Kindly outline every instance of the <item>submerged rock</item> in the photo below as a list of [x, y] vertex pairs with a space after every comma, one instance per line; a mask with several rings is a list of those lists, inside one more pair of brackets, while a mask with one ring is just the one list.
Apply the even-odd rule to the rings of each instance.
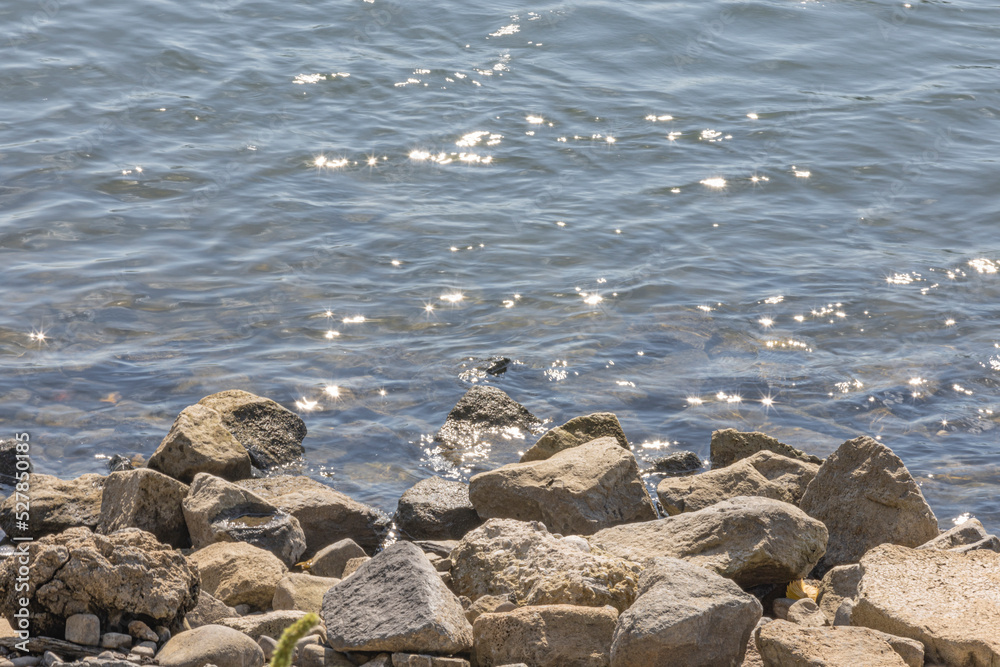
[[696, 453], [689, 451], [677, 451], [656, 459], [651, 462], [652, 472], [663, 473], [672, 477], [684, 476], [696, 473], [702, 468], [702, 461]]
[[748, 457], [759, 451], [770, 451], [786, 457], [814, 464], [822, 464], [823, 460], [815, 456], [803, 452], [772, 437], [760, 432], [742, 432], [731, 428], [716, 431], [712, 433], [710, 448], [710, 457], [712, 469], [722, 468], [730, 465], [741, 459]]
[[447, 480], [436, 476], [421, 481], [403, 493], [399, 500], [395, 520], [397, 527], [412, 540], [429, 539], [459, 540], [469, 531], [481, 524], [482, 520], [473, 506], [469, 496], [469, 485], [460, 482]]
[[538, 428], [543, 422], [497, 387], [478, 385], [468, 390], [450, 412], [444, 424], [435, 436], [435, 440], [448, 447], [458, 448], [475, 443], [484, 432], [498, 432], [505, 429], [515, 429], [530, 432]]
[[246, 450], [254, 466], [265, 471], [299, 462], [304, 454], [302, 442], [307, 433], [306, 425], [300, 417], [274, 401], [245, 391], [229, 390], [206, 396], [198, 402], [218, 412], [225, 427]]
[[595, 608], [566, 605], [540, 605], [523, 607], [504, 613], [484, 613], [477, 618], [474, 627], [474, 662], [481, 667], [494, 667], [516, 663], [523, 663], [538, 667], [563, 667], [569, 665], [580, 667], [604, 667], [610, 664], [611, 643], [618, 614], [612, 607]]
[[561, 451], [604, 437], [613, 437], [626, 451], [631, 448], [616, 416], [608, 412], [600, 412], [574, 418], [562, 425], [548, 431], [521, 457], [520, 463], [546, 459]]
[[12, 485], [19, 479], [22, 472], [33, 473], [33, 466], [30, 458], [25, 452], [21, 452], [22, 457], [19, 458], [17, 449], [18, 441], [11, 439], [6, 440], [0, 440], [0, 484]]
[[32, 474], [30, 480], [30, 519], [27, 523], [27, 531], [19, 527], [16, 519], [18, 498], [14, 492], [0, 506], [0, 526], [7, 535], [14, 537], [29, 537], [37, 539], [45, 535], [60, 533], [70, 528], [83, 527], [95, 529], [99, 523], [101, 511], [101, 502], [105, 477], [97, 474], [86, 474], [71, 480], [62, 480], [50, 475]]

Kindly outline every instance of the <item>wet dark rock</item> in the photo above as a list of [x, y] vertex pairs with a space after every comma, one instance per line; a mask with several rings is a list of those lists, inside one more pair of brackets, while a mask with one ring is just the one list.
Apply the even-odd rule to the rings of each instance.
[[107, 465], [110, 473], [132, 470], [135, 468], [131, 459], [128, 458], [119, 454], [116, 454], [109, 459]]
[[18, 464], [18, 452], [16, 451], [17, 441], [12, 439], [0, 441], [0, 483], [5, 484], [14, 484], [20, 472], [33, 472], [33, 466], [29, 457], [21, 460], [25, 461], [19, 469]]
[[421, 481], [403, 493], [398, 503], [395, 521], [398, 528], [411, 539], [430, 539], [459, 540], [470, 530], [480, 525], [482, 521], [471, 502], [468, 485], [461, 482], [446, 480], [436, 476]]
[[494, 431], [510, 428], [516, 428], [530, 432], [539, 427], [542, 422], [524, 407], [498, 388], [479, 385], [473, 387], [461, 398], [448, 415], [445, 423], [435, 436], [435, 440], [451, 447], [458, 447], [474, 443], [483, 432]]
[[307, 433], [306, 425], [300, 417], [272, 400], [239, 390], [229, 390], [210, 395], [200, 400], [199, 404], [213, 409], [219, 413], [223, 424], [248, 453], [254, 466], [265, 471], [299, 462], [304, 454], [302, 442]]
[[651, 461], [652, 471], [659, 473], [663, 473], [669, 476], [684, 476], [693, 474], [699, 471], [702, 466], [702, 461], [696, 453], [689, 451], [677, 451]]

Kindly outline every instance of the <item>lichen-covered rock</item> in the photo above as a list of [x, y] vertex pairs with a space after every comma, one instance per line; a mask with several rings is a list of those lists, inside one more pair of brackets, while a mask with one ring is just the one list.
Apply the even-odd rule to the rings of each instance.
[[218, 542], [192, 553], [188, 558], [199, 570], [203, 589], [232, 608], [244, 603], [257, 610], [265, 610], [270, 606], [277, 584], [287, 572], [285, 565], [272, 553], [244, 542]]
[[822, 555], [826, 546], [827, 532], [822, 523], [810, 517], [794, 506], [777, 500], [755, 497], [736, 497], [695, 512], [681, 514], [657, 520], [603, 529], [589, 538], [589, 544], [621, 557], [640, 562], [663, 556], [680, 558], [714, 571], [744, 587], [772, 583], [783, 584], [806, 576]]
[[786, 457], [814, 464], [822, 464], [823, 460], [815, 456], [805, 453], [774, 438], [763, 433], [755, 432], [741, 432], [730, 428], [713, 432], [710, 447], [710, 458], [712, 470], [728, 466], [759, 451], [770, 451]]
[[923, 644], [928, 661], [950, 665], [1000, 665], [1000, 571], [1000, 554], [983, 550], [963, 554], [937, 550], [919, 550], [893, 545], [882, 545], [871, 550], [860, 561], [862, 576], [858, 588], [858, 599], [852, 612], [852, 625], [868, 627], [892, 634], [917, 640]]
[[627, 609], [635, 598], [640, 565], [597, 550], [587, 552], [572, 540], [556, 538], [539, 522], [529, 523], [507, 519], [492, 519], [465, 536], [452, 553], [452, 586], [457, 593], [474, 600], [484, 595], [508, 595], [519, 605], [565, 604], [600, 607], [610, 605], [621, 611]]
[[315, 576], [311, 574], [291, 573], [279, 581], [276, 587], [272, 603], [272, 608], [277, 611], [282, 610], [297, 610], [307, 612], [320, 613], [324, 594], [334, 585], [339, 583], [340, 579], [328, 577]]
[[834, 620], [837, 612], [844, 600], [856, 600], [858, 591], [858, 586], [861, 576], [861, 567], [857, 564], [833, 567], [826, 572], [818, 588], [817, 602], [831, 624]]
[[276, 639], [280, 638], [284, 630], [303, 617], [307, 612], [296, 610], [277, 610], [261, 614], [251, 614], [244, 616], [221, 619], [217, 624], [240, 631], [249, 637], [256, 640], [262, 635]]
[[50, 475], [32, 474], [30, 480], [30, 519], [27, 530], [18, 528], [16, 517], [16, 494], [12, 493], [0, 506], [0, 528], [11, 537], [29, 537], [36, 539], [49, 534], [60, 533], [70, 528], [83, 527], [94, 529], [100, 520], [101, 501], [105, 477], [97, 474], [86, 474], [71, 480], [62, 480]]
[[525, 521], [540, 520], [553, 531], [572, 534], [591, 534], [602, 528], [625, 523], [655, 519], [656, 513], [633, 455], [613, 438], [605, 437], [561, 451], [544, 460], [510, 464], [475, 476], [470, 481], [470, 497], [479, 515], [484, 518], [507, 518]]
[[32, 634], [60, 637], [64, 635], [66, 618], [75, 614], [95, 614], [103, 628], [138, 619], [165, 626], [173, 626], [195, 605], [199, 590], [198, 572], [190, 567], [181, 552], [159, 542], [149, 533], [136, 529], [124, 529], [106, 537], [79, 526], [26, 545], [29, 560], [27, 590], [18, 590], [17, 568], [0, 568], [0, 606], [8, 620], [14, 621], [13, 613], [21, 607], [17, 602], [20, 597], [28, 597]]
[[486, 613], [479, 616], [474, 625], [474, 649], [475, 663], [480, 667], [496, 667], [520, 662], [537, 667], [607, 667], [610, 663], [610, 649], [618, 612], [610, 607], [595, 608], [566, 605], [542, 605], [522, 607], [505, 613]]
[[97, 527], [97, 533], [108, 534], [125, 527], [136, 527], [151, 533], [161, 542], [179, 548], [186, 548], [192, 545], [182, 509], [182, 503], [190, 487], [173, 478], [148, 468], [132, 470], [111, 473], [106, 479], [102, 496], [100, 517]]
[[762, 616], [762, 607], [757, 599], [741, 590], [735, 583], [710, 571], [675, 558], [659, 558], [640, 577], [638, 600], [618, 618], [611, 650], [611, 667], [631, 667], [641, 665], [684, 665], [688, 667], [737, 667], [742, 662], [751, 633]]
[[541, 436], [537, 442], [523, 454], [520, 460], [522, 463], [530, 461], [546, 459], [559, 452], [600, 438], [613, 437], [622, 448], [631, 449], [616, 415], [608, 412], [600, 412], [574, 418], [562, 425], [553, 428]]
[[819, 466], [780, 455], [767, 450], [762, 450], [725, 467], [716, 469], [694, 476], [663, 479], [657, 487], [657, 494], [664, 510], [670, 515], [702, 509], [723, 500], [737, 496], [757, 496], [770, 498], [797, 505], [810, 481], [814, 478]]
[[304, 476], [285, 475], [256, 479], [241, 480], [238, 485], [253, 492], [278, 508], [290, 514], [298, 520], [306, 538], [306, 549], [299, 558], [304, 560], [312, 558], [320, 549], [345, 538], [351, 538], [369, 554], [374, 554], [386, 533], [391, 522], [388, 516], [374, 508], [354, 500], [328, 486]]
[[435, 476], [421, 481], [403, 493], [399, 500], [395, 520], [397, 526], [403, 534], [414, 540], [425, 539], [458, 539], [483, 522], [470, 501], [468, 485], [460, 482], [448, 480]]
[[472, 628], [466, 619], [460, 601], [444, 584], [419, 547], [409, 542], [397, 542], [384, 550], [362, 566], [352, 575], [329, 589], [324, 597], [322, 615], [326, 628], [328, 644], [336, 651], [378, 651], [451, 654], [465, 652], [472, 647]]
[[294, 565], [306, 548], [305, 536], [296, 518], [272, 505], [259, 496], [241, 487], [206, 473], [199, 473], [194, 477], [187, 497], [182, 501], [183, 514], [195, 549], [200, 549], [213, 543], [236, 541], [249, 543], [269, 551], [278, 557], [288, 566]]
[[200, 399], [199, 404], [213, 409], [219, 413], [222, 423], [238, 442], [245, 448], [254, 466], [265, 471], [295, 463], [301, 460], [304, 454], [302, 442], [307, 433], [306, 425], [300, 417], [272, 400], [239, 390], [227, 390]]
[[825, 461], [798, 504], [808, 515], [823, 522], [829, 531], [828, 550], [817, 566], [817, 574], [824, 574], [830, 567], [857, 562], [871, 548], [887, 542], [915, 548], [940, 534], [937, 521], [916, 483], [902, 462], [889, 448], [869, 437], [863, 436], [846, 442]]
[[206, 406], [198, 404], [186, 407], [175, 420], [170, 430], [148, 462], [148, 467], [186, 483], [190, 484], [196, 474], [204, 472], [232, 481], [250, 477], [252, 468], [251, 461], [246, 449], [233, 436], [224, 425], [220, 413]]
[[459, 448], [474, 445], [484, 433], [497, 432], [506, 429], [514, 429], [531, 432], [539, 427], [542, 422], [524, 407], [498, 388], [490, 386], [476, 385], [467, 391], [450, 412], [444, 424], [435, 436], [435, 440], [450, 448]]
[[219, 667], [261, 667], [264, 663], [264, 653], [258, 644], [245, 634], [234, 629], [218, 625], [206, 625], [180, 633], [171, 638], [156, 655], [156, 663], [162, 667], [204, 667], [208, 665]]
[[765, 665], [787, 667], [850, 667], [854, 665], [868, 667], [922, 667], [924, 650], [919, 642], [860, 627], [806, 627], [785, 621], [776, 620], [762, 626], [757, 630], [756, 645]]

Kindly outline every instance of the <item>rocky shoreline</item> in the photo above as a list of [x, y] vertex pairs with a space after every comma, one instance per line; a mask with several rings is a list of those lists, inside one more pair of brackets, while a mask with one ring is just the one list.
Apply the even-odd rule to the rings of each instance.
[[[11, 544], [0, 573], [0, 667], [70, 664], [93, 667], [259, 667], [271, 658], [282, 632], [311, 611], [323, 622], [295, 645], [293, 664], [302, 667], [500, 667], [572, 667], [880, 665], [1000, 666], [1000, 541], [973, 519], [942, 533], [916, 482], [893, 451], [865, 435], [846, 442], [824, 461], [763, 434], [723, 429], [711, 436], [711, 469], [702, 473], [696, 455], [677, 452], [656, 465], [665, 476], [651, 498], [622, 426], [611, 412], [583, 415], [548, 431], [515, 463], [476, 475], [467, 484], [433, 477], [404, 492], [393, 519], [321, 483], [284, 472], [304, 457], [305, 423], [276, 402], [241, 391], [224, 391], [184, 409], [145, 466], [116, 456], [112, 473], [67, 480], [36, 472], [22, 477], [31, 519], [25, 522], [16, 492], [0, 505], [0, 525]], [[485, 433], [512, 428], [533, 432], [541, 421], [499, 389], [476, 385], [453, 408], [436, 438], [441, 447], [461, 450]], [[0, 475], [22, 475], [13, 464], [15, 443], [0, 443]]]

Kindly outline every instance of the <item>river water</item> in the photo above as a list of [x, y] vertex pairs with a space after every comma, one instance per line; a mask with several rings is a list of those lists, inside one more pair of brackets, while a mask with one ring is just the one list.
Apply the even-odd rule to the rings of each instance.
[[[66, 477], [103, 470], [111, 453], [151, 455], [180, 409], [215, 391], [241, 387], [300, 412], [308, 425], [306, 473], [391, 513], [401, 491], [432, 473], [458, 478], [514, 460], [532, 437], [510, 437], [459, 456], [442, 456], [430, 439], [458, 398], [476, 381], [497, 385], [552, 425], [598, 409], [616, 412], [642, 463], [683, 448], [707, 458], [712, 429], [762, 430], [821, 457], [859, 433], [878, 437], [906, 462], [945, 528], [972, 515], [1000, 531], [1000, 165], [1000, 5], [982, 2], [633, 0], [403, 3], [390, 0], [21, 1], [0, 1], [0, 361], [0, 438], [30, 432], [36, 470]], [[475, 371], [494, 354], [513, 360], [499, 377]]]

